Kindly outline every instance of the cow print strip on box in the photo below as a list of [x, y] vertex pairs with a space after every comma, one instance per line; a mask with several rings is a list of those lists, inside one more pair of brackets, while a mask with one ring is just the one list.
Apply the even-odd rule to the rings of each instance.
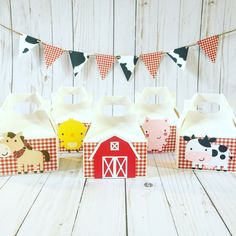
[[20, 36], [19, 45], [19, 55], [24, 54], [28, 52], [33, 48], [39, 43], [39, 40], [30, 36], [29, 36], [25, 34], [24, 34]]
[[127, 80], [128, 82], [130, 78], [134, 69], [136, 64], [137, 64], [138, 58], [137, 56], [118, 56], [116, 57], [122, 69]]
[[83, 67], [89, 58], [88, 54], [83, 52], [71, 51], [69, 53], [73, 69], [74, 74], [75, 78], [79, 72]]
[[189, 47], [180, 47], [182, 48], [178, 48], [171, 51], [167, 53], [172, 60], [183, 70], [184, 70], [186, 63]]

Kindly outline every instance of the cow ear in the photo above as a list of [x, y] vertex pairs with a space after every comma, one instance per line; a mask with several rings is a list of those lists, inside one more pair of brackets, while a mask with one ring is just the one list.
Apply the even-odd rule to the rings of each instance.
[[192, 139], [190, 137], [186, 136], [183, 137], [185, 141], [190, 141]]
[[210, 142], [216, 142], [216, 138], [212, 137], [214, 138], [210, 138], [209, 141]]
[[191, 139], [195, 139], [195, 135], [193, 135], [192, 134]]

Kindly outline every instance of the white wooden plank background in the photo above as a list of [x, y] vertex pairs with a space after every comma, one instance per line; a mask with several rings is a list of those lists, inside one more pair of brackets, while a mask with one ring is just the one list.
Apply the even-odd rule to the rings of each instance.
[[[63, 0], [44, 0], [40, 1], [34, 0], [1, 0], [0, 17], [0, 22], [19, 31], [39, 38], [48, 43], [67, 49], [71, 49], [93, 53], [117, 54], [130, 55], [161, 50], [169, 50], [195, 42], [202, 38], [236, 28], [236, 18], [234, 13], [236, 9], [236, 4], [235, 0], [222, 1], [218, 0], [135, 0], [122, 1], [114, 0], [73, 0], [69, 1]], [[0, 85], [3, 91], [0, 96], [1, 103], [9, 92], [27, 92], [36, 90], [46, 98], [50, 98], [52, 92], [56, 91], [60, 86], [79, 85], [84, 85], [93, 96], [95, 101], [105, 95], [128, 95], [133, 101], [138, 93], [146, 86], [168, 86], [175, 93], [179, 109], [182, 110], [184, 99], [190, 98], [195, 92], [224, 92], [232, 105], [236, 110], [236, 99], [234, 99], [234, 91], [236, 87], [235, 74], [236, 34], [224, 36], [220, 42], [217, 60], [215, 64], [211, 63], [207, 57], [196, 46], [190, 49], [186, 70], [182, 71], [166, 56], [161, 63], [156, 80], [152, 79], [141, 61], [137, 64], [135, 73], [131, 78], [130, 82], [127, 82], [121, 70], [120, 66], [116, 63], [106, 79], [102, 81], [98, 72], [95, 60], [91, 59], [77, 77], [73, 77], [69, 56], [64, 55], [46, 72], [43, 63], [43, 53], [40, 49], [36, 48], [31, 52], [21, 57], [18, 56], [18, 36], [0, 27]]]

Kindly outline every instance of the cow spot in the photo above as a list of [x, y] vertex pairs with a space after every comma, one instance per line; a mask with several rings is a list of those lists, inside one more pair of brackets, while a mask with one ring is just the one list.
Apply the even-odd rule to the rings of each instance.
[[219, 151], [222, 152], [226, 152], [227, 151], [227, 147], [223, 145], [219, 145]]
[[28, 47], [27, 49], [26, 47], [23, 51], [23, 53], [25, 53], [29, 51]]
[[212, 151], [212, 156], [214, 157], [218, 155], [218, 151], [214, 149]]
[[221, 156], [220, 154], [220, 159], [224, 160], [226, 157], [223, 153]]

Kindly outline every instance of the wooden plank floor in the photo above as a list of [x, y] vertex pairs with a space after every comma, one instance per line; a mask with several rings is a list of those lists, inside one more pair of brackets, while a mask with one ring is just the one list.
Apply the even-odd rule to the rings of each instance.
[[175, 170], [175, 161], [173, 153], [149, 156], [148, 165], [148, 177], [133, 179], [96, 180], [83, 178], [82, 160], [60, 160], [60, 171], [53, 173], [7, 177], [0, 177], [0, 236], [20, 235], [25, 236], [45, 235], [54, 236], [63, 235], [99, 236], [134, 235], [142, 236], [163, 235], [236, 235], [236, 174], [228, 173], [185, 170]]

